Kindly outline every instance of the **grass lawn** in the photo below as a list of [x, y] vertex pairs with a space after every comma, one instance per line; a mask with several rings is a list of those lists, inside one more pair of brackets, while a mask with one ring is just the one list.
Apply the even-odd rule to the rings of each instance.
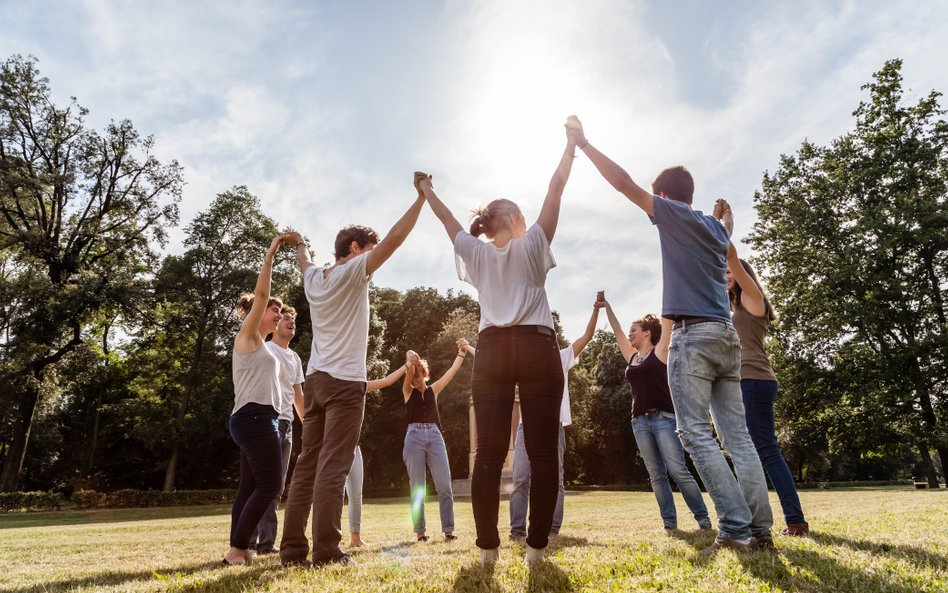
[[[690, 516], [679, 515], [681, 531], [676, 537], [665, 536], [651, 492], [568, 494], [562, 535], [551, 543], [549, 560], [531, 568], [524, 563], [522, 545], [503, 539], [500, 562], [492, 569], [480, 567], [469, 500], [456, 501], [458, 541], [447, 543], [439, 537], [436, 499], [426, 505], [431, 542], [413, 544], [407, 500], [368, 501], [364, 508], [363, 537], [370, 545], [352, 552], [356, 565], [315, 570], [281, 567], [277, 556], [267, 556], [247, 567], [223, 567], [218, 564], [227, 549], [230, 509], [218, 506], [0, 515], [0, 593], [31, 591], [177, 591], [282, 591], [395, 592], [438, 591], [615, 591], [736, 592], [809, 591], [875, 593], [948, 592], [948, 491], [915, 491], [900, 487], [800, 492], [813, 533], [807, 538], [775, 537], [778, 552], [738, 554], [726, 549], [706, 559], [696, 553], [713, 541], [713, 533], [699, 532]], [[501, 533], [506, 534], [507, 501], [501, 503]], [[778, 500], [771, 497], [776, 516], [780, 517]], [[679, 512], [688, 509], [676, 494]]]

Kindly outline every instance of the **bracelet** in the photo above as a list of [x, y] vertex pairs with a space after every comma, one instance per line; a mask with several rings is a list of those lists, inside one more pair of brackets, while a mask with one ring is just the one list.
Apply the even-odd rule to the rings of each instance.
[[581, 146], [577, 146], [580, 150], [584, 150], [589, 144], [589, 140], [587, 139], [585, 143]]
[[458, 357], [463, 358], [461, 359], [466, 358], [466, 356], [465, 354], [458, 353], [457, 356]]

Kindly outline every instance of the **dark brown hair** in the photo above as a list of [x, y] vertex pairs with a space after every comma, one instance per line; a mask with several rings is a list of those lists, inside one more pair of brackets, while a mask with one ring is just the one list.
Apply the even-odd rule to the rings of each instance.
[[632, 325], [639, 325], [642, 330], [650, 332], [650, 340], [653, 346], [657, 345], [661, 337], [662, 332], [662, 328], [660, 320], [652, 314], [647, 314], [639, 320], [634, 321]]
[[[242, 293], [238, 299], [236, 310], [236, 313], [239, 318], [245, 317], [251, 311], [253, 303], [255, 299], [255, 295], [251, 293]], [[284, 306], [282, 300], [276, 297], [270, 297], [267, 304], [267, 309], [275, 304], [279, 306], [282, 310]]]
[[[765, 315], [768, 321], [775, 321], [777, 316], [770, 303], [769, 298], [763, 288], [752, 266], [745, 259], [739, 259], [741, 265], [757, 286], [763, 296], [765, 307]], [[743, 291], [739, 284], [735, 281], [733, 284], [732, 289], [728, 291], [731, 302], [737, 307], [744, 307], [741, 303], [741, 296]]]
[[484, 233], [488, 238], [492, 238], [498, 231], [504, 229], [509, 225], [507, 215], [514, 214], [520, 216], [521, 212], [517, 204], [510, 200], [506, 199], [494, 199], [487, 206], [474, 211], [470, 228], [470, 234], [477, 237]]
[[336, 237], [334, 245], [335, 257], [338, 259], [344, 258], [351, 254], [351, 244], [354, 240], [360, 248], [364, 248], [368, 243], [377, 244], [381, 241], [376, 231], [368, 227], [357, 225], [351, 225], [340, 230]]
[[295, 319], [297, 317], [297, 313], [296, 309], [292, 306], [288, 305], [283, 305], [281, 309], [281, 313], [285, 316], [290, 316]]
[[652, 187], [654, 195], [662, 194], [666, 198], [688, 204], [692, 204], [694, 191], [694, 181], [692, 175], [684, 166], [679, 165], [663, 170], [653, 182]]

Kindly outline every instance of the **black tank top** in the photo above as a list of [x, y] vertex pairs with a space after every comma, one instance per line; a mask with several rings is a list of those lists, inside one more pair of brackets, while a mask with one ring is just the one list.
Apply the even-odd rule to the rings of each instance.
[[431, 387], [427, 387], [423, 393], [413, 388], [406, 405], [407, 420], [409, 424], [416, 423], [430, 423], [435, 424], [441, 429], [440, 417], [438, 409], [436, 397]]
[[675, 413], [669, 390], [667, 376], [667, 365], [657, 358], [653, 349], [639, 365], [632, 365], [630, 360], [625, 372], [626, 378], [630, 385], [633, 399], [632, 412], [633, 417], [644, 414], [649, 410], [655, 409]]

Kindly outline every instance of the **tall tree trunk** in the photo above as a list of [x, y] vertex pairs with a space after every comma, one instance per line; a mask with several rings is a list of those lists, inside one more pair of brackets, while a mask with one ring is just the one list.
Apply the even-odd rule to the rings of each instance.
[[929, 446], [927, 442], [920, 442], [918, 445], [918, 449], [922, 459], [922, 466], [928, 481], [928, 486], [935, 489], [939, 488], [937, 476], [929, 450]]
[[167, 492], [174, 491], [177, 465], [180, 455], [180, 444], [183, 437], [185, 420], [189, 403], [197, 382], [199, 365], [203, 355], [203, 348], [206, 336], [206, 321], [200, 327], [188, 375], [184, 393], [179, 407], [175, 425], [175, 437], [172, 452], [167, 465], [163, 491]]
[[[94, 461], [97, 444], [101, 415], [101, 408], [103, 396], [103, 389], [97, 390], [93, 425], [88, 455], [82, 467], [82, 474], [87, 477], [91, 475], [94, 465]], [[108, 339], [111, 322], [107, 322], [104, 328], [102, 339], [102, 347], [105, 358], [105, 364], [108, 368], [108, 356], [110, 351]]]
[[[946, 484], [946, 488], [948, 488], [948, 474], [946, 474], [947, 470], [945, 465], [948, 461], [948, 447], [943, 446], [937, 446], [936, 450], [938, 454], [941, 465], [942, 475], [945, 480]], [[932, 487], [938, 487], [936, 482], [936, 485]], [[937, 467], [936, 470], [937, 473]]]
[[17, 411], [13, 436], [8, 443], [8, 447], [0, 475], [0, 492], [13, 492], [19, 489], [20, 477], [39, 395], [38, 388], [29, 386], [22, 396], [21, 403]]

